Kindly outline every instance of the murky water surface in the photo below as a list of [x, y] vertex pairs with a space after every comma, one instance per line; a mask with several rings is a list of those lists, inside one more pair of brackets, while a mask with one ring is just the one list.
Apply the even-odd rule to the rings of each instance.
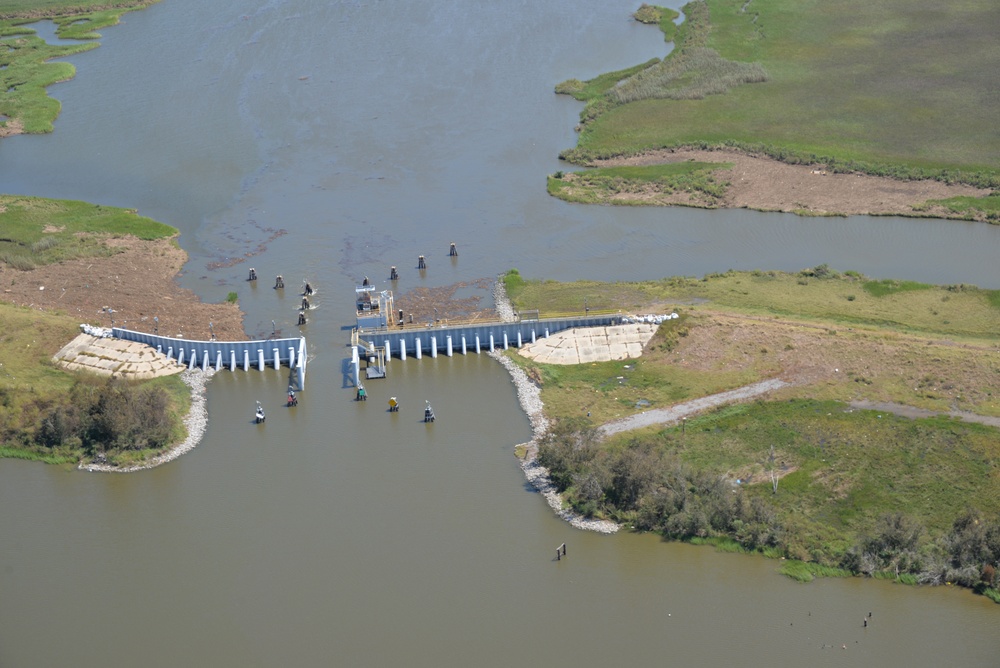
[[[658, 32], [630, 21], [627, 2], [494, 3], [166, 0], [105, 30], [101, 48], [72, 58], [78, 77], [50, 89], [64, 106], [52, 136], [6, 138], [0, 145], [0, 191], [130, 206], [179, 228], [191, 259], [182, 281], [210, 301], [238, 291], [250, 333], [293, 332], [298, 298], [269, 289], [275, 273], [294, 285], [307, 278], [319, 289], [306, 333], [313, 358], [298, 408], [282, 408], [286, 372], [220, 373], [209, 386], [210, 430], [197, 450], [158, 470], [125, 476], [99, 475], [0, 459], [0, 666], [547, 665], [675, 664], [988, 666], [997, 663], [996, 606], [962, 591], [902, 587], [858, 580], [797, 584], [774, 574], [778, 564], [634, 535], [600, 536], [572, 530], [526, 487], [511, 448], [530, 434], [505, 371], [483, 355], [390, 363], [388, 380], [369, 383], [371, 401], [356, 404], [343, 376], [353, 284], [367, 274], [381, 287], [391, 264], [400, 269], [399, 290], [492, 276], [514, 266], [529, 277], [623, 280], [752, 268], [792, 270], [824, 263], [877, 276], [1000, 287], [995, 265], [1000, 229], [980, 224], [864, 217], [813, 219], [739, 211], [581, 207], [547, 197], [544, 176], [561, 168], [557, 151], [573, 145], [578, 103], [551, 93], [555, 83], [641, 62], [666, 50]], [[270, 410], [265, 427], [250, 424], [255, 399]], [[419, 421], [424, 400], [432, 400], [439, 420], [428, 426]], [[251, 265], [263, 276], [256, 289], [242, 281]], [[400, 397], [400, 413], [385, 412], [388, 396]], [[565, 541], [568, 558], [553, 562], [554, 548]], [[421, 253], [429, 264], [424, 278], [414, 268]], [[446, 258], [451, 241], [458, 245], [459, 259]]]

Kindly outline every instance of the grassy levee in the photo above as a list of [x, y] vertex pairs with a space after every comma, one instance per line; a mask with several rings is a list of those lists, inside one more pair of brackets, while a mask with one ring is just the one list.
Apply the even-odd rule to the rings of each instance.
[[21, 270], [29, 270], [33, 267], [80, 257], [106, 255], [115, 251], [100, 242], [102, 237], [128, 235], [147, 240], [174, 237], [178, 232], [174, 228], [137, 214], [135, 210], [91, 204], [85, 202], [22, 196], [0, 195], [0, 261]]
[[16, 133], [44, 133], [53, 131], [53, 123], [60, 111], [60, 102], [48, 96], [46, 89], [49, 85], [72, 78], [76, 69], [68, 62], [48, 62], [54, 58], [64, 57], [98, 47], [96, 42], [66, 45], [49, 45], [23, 23], [49, 17], [58, 25], [57, 34], [64, 39], [94, 40], [100, 37], [96, 30], [116, 24], [123, 13], [153, 4], [156, 0], [107, 1], [52, 1], [7, 0], [0, 2], [0, 40], [6, 47], [0, 54], [0, 86], [6, 93], [0, 97], [0, 137]]
[[[181, 419], [190, 406], [189, 390], [176, 375], [137, 383], [125, 388], [95, 377], [68, 373], [51, 362], [54, 355], [79, 332], [79, 320], [74, 316], [50, 313], [4, 303], [0, 292], [0, 457], [15, 457], [55, 463], [68, 463], [97, 457], [110, 463], [127, 464], [143, 460], [184, 437]], [[26, 271], [40, 265], [113, 252], [98, 242], [101, 237], [131, 235], [144, 239], [172, 238], [177, 232], [174, 228], [138, 215], [133, 211], [78, 202], [17, 196], [0, 196], [0, 269], [8, 265]], [[134, 409], [127, 421], [113, 421], [117, 418]]]
[[[792, 162], [820, 162], [832, 169], [854, 170], [905, 178], [938, 178], [989, 187], [1000, 187], [1000, 142], [991, 95], [1000, 85], [1000, 46], [993, 27], [1000, 24], [1000, 6], [988, 0], [963, 0], [945, 5], [929, 0], [891, 0], [879, 3], [850, 0], [795, 2], [788, 0], [699, 0], [684, 7], [686, 18], [707, 13], [711, 20], [705, 30], [680, 27], [677, 48], [664, 62], [683, 59], [695, 49], [708, 48], [730, 63], [759, 63], [768, 80], [730, 87], [722, 94], [709, 94], [700, 99], [643, 99], [625, 104], [588, 104], [601, 114], [582, 113], [586, 121], [576, 148], [562, 154], [569, 161], [584, 163], [594, 158], [633, 155], [652, 149], [685, 146], [733, 146]], [[628, 87], [626, 81], [611, 93]]]
[[[579, 511], [671, 537], [710, 543], [728, 551], [754, 551], [787, 558], [780, 571], [798, 580], [862, 573], [912, 583], [957, 582], [991, 596], [1000, 581], [1000, 429], [1000, 351], [996, 345], [1000, 313], [999, 293], [968, 286], [934, 286], [913, 282], [872, 280], [858, 274], [841, 274], [822, 266], [796, 273], [738, 272], [637, 283], [560, 283], [526, 280], [514, 271], [507, 277], [508, 293], [517, 309], [580, 313], [584, 305], [619, 305], [625, 312], [681, 314], [661, 325], [638, 359], [569, 366], [546, 365], [511, 355], [541, 386], [545, 412], [556, 425], [539, 452], [568, 503]], [[593, 427], [615, 419], [668, 406], [778, 376], [792, 383], [763, 400], [720, 407], [687, 418], [682, 424], [652, 426], [603, 439], [594, 438]], [[943, 415], [951, 410], [979, 416], [977, 423]], [[936, 411], [937, 417], [895, 406]], [[895, 404], [883, 410], [865, 409], [871, 405]]]

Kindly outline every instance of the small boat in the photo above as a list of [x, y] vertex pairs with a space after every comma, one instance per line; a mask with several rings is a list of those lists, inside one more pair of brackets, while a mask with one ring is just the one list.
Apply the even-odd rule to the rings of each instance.
[[435, 418], [435, 415], [432, 408], [428, 402], [424, 402], [426, 403], [424, 414], [424, 423], [430, 422], [434, 422]]
[[255, 423], [259, 424], [264, 422], [266, 418], [264, 411], [259, 401], [256, 404]]
[[298, 402], [298, 399], [293, 390], [289, 390], [287, 400], [287, 407], [297, 406]]

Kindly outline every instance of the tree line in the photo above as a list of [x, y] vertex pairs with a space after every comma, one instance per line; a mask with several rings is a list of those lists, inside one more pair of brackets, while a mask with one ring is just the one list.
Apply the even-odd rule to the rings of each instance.
[[[744, 488], [712, 472], [691, 468], [676, 456], [640, 439], [606, 447], [599, 443], [598, 431], [586, 422], [566, 420], [553, 427], [539, 442], [539, 462], [545, 467], [566, 501], [582, 515], [609, 518], [641, 531], [650, 531], [678, 540], [721, 537], [737, 541], [744, 549], [797, 558], [801, 538], [781, 522], [779, 509], [765, 497], [748, 493]], [[969, 587], [1000, 601], [1000, 517], [988, 517], [972, 507], [961, 513], [946, 534], [932, 538], [920, 522], [899, 512], [882, 513], [871, 531], [856, 537], [853, 546], [835, 553], [813, 545], [811, 559], [827, 566], [837, 566], [852, 573], [880, 577], [889, 576], [911, 583], [941, 584], [947, 582]]]
[[179, 429], [179, 422], [171, 404], [170, 395], [161, 387], [147, 383], [135, 383], [116, 377], [105, 380], [82, 377], [76, 380], [68, 392], [46, 396], [36, 396], [14, 402], [7, 392], [0, 393], [0, 406], [19, 407], [18, 411], [4, 410], [0, 423], [5, 443], [38, 453], [48, 451], [72, 452], [81, 457], [102, 458], [113, 451], [137, 451], [164, 448], [176, 439]]

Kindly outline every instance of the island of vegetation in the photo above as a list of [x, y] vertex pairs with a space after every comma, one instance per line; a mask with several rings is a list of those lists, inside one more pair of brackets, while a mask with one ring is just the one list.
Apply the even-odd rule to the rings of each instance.
[[[66, 62], [48, 62], [54, 58], [61, 58], [97, 47], [98, 30], [118, 23], [120, 16], [126, 12], [146, 7], [159, 0], [0, 0], [0, 36], [6, 48], [0, 52], [0, 89], [6, 92], [0, 96], [0, 137], [24, 133], [46, 133], [52, 131], [54, 122], [60, 111], [60, 102], [48, 96], [46, 89], [49, 85], [72, 78], [75, 72], [73, 65]], [[82, 40], [80, 44], [49, 45], [27, 25], [42, 19], [50, 19], [57, 25], [57, 35], [64, 39]]]
[[574, 79], [559, 84], [555, 90], [584, 101], [577, 147], [563, 152], [562, 159], [594, 169], [549, 176], [548, 192], [567, 201], [588, 203], [746, 208], [812, 215], [860, 214], [926, 216], [1000, 222], [1000, 141], [992, 95], [1000, 85], [1000, 51], [993, 28], [1000, 23], [1000, 7], [989, 0], [965, 0], [944, 4], [930, 0], [893, 0], [877, 3], [849, 0], [804, 4], [787, 0], [695, 0], [684, 6], [684, 22], [675, 27], [673, 10], [643, 4], [635, 18], [659, 26], [676, 46], [668, 56], [584, 82]]
[[[781, 558], [784, 573], [807, 581], [815, 575], [863, 574], [913, 583], [964, 585], [1000, 601], [1000, 355], [995, 334], [1000, 326], [1000, 292], [967, 285], [935, 286], [908, 281], [878, 280], [821, 266], [795, 273], [731, 271], [698, 279], [682, 277], [638, 283], [526, 281], [514, 270], [503, 279], [515, 310], [539, 309], [543, 316], [619, 308], [638, 314], [677, 313], [679, 317], [664, 320], [638, 359], [565, 366], [536, 363], [514, 352], [509, 357], [540, 386], [547, 425], [534, 453], [570, 507], [584, 516], [614, 521], [630, 529]], [[665, 408], [770, 379], [781, 379], [781, 387], [754, 401], [725, 404], [661, 424], [656, 414]]]

